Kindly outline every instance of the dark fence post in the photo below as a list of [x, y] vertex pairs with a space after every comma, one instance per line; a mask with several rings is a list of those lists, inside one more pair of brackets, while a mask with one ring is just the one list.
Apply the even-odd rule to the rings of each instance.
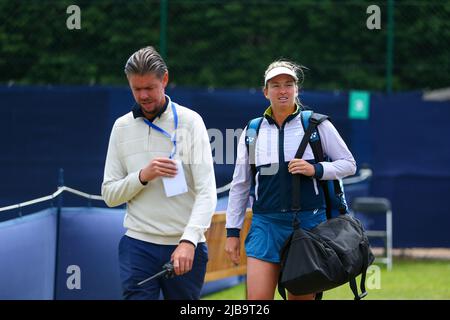
[[387, 32], [387, 37], [386, 60], [386, 90], [389, 95], [392, 91], [393, 81], [393, 71], [394, 49], [394, 0], [388, 0], [387, 15], [388, 13]]
[[168, 0], [161, 0], [160, 5], [160, 53], [163, 59], [167, 59], [167, 28], [168, 6]]

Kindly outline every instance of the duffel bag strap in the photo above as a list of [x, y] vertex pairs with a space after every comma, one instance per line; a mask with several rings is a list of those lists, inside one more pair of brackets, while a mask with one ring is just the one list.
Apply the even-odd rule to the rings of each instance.
[[360, 300], [366, 296], [368, 294], [365, 287], [365, 283], [368, 265], [369, 263], [368, 259], [369, 256], [368, 251], [368, 247], [364, 245], [361, 245], [361, 249], [364, 259], [363, 258], [363, 263], [361, 275], [360, 286], [361, 294], [358, 294], [358, 291], [355, 277], [354, 277], [349, 280], [349, 284], [352, 291], [354, 295], [354, 299], [356, 300]]
[[278, 282], [278, 291], [280, 295], [283, 299], [283, 300], [287, 300], [286, 291], [285, 287], [281, 284], [281, 273], [280, 271]]
[[369, 264], [369, 258], [368, 245], [361, 245], [364, 258], [363, 263], [361, 278], [360, 282], [360, 286], [361, 292], [360, 299], [366, 296], [367, 294], [366, 288], [365, 287], [365, 283], [367, 271]]

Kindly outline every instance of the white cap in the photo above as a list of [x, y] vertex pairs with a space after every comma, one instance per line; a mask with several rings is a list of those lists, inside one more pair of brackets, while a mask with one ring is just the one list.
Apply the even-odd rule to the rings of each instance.
[[298, 78], [295, 72], [296, 71], [291, 70], [291, 69], [286, 67], [280, 66], [281, 67], [276, 67], [270, 70], [265, 77], [265, 85], [267, 85], [267, 82], [271, 79], [281, 74], [286, 74], [292, 76], [297, 82]]

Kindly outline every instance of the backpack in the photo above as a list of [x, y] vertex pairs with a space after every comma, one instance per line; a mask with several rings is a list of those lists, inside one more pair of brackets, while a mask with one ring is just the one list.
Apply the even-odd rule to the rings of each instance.
[[[323, 189], [325, 197], [327, 219], [338, 216], [339, 214], [348, 213], [348, 206], [346, 201], [342, 183], [340, 180], [318, 180], [319, 184]], [[330, 159], [324, 157], [319, 133], [317, 129], [318, 125], [329, 118], [328, 116], [316, 113], [310, 110], [305, 110], [301, 111], [302, 124], [306, 135], [309, 129], [309, 143], [312, 149], [316, 163], [317, 162], [329, 161]], [[263, 117], [259, 117], [249, 121], [247, 127], [245, 141], [249, 157], [249, 161], [253, 179], [256, 175], [255, 154], [256, 141]], [[293, 183], [293, 188], [294, 190], [298, 189], [300, 185], [298, 176], [294, 176]], [[293, 206], [298, 210], [300, 210], [299, 198], [295, 198], [293, 201]]]

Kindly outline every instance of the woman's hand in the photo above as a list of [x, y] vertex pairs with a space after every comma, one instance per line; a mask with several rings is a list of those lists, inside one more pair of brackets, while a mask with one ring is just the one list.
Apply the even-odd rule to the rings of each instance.
[[226, 240], [225, 249], [231, 261], [236, 265], [238, 265], [240, 261], [240, 238], [236, 237], [228, 237]]
[[292, 174], [302, 174], [306, 176], [314, 176], [315, 172], [315, 169], [313, 165], [302, 159], [294, 159], [289, 162], [288, 167], [288, 171]]

